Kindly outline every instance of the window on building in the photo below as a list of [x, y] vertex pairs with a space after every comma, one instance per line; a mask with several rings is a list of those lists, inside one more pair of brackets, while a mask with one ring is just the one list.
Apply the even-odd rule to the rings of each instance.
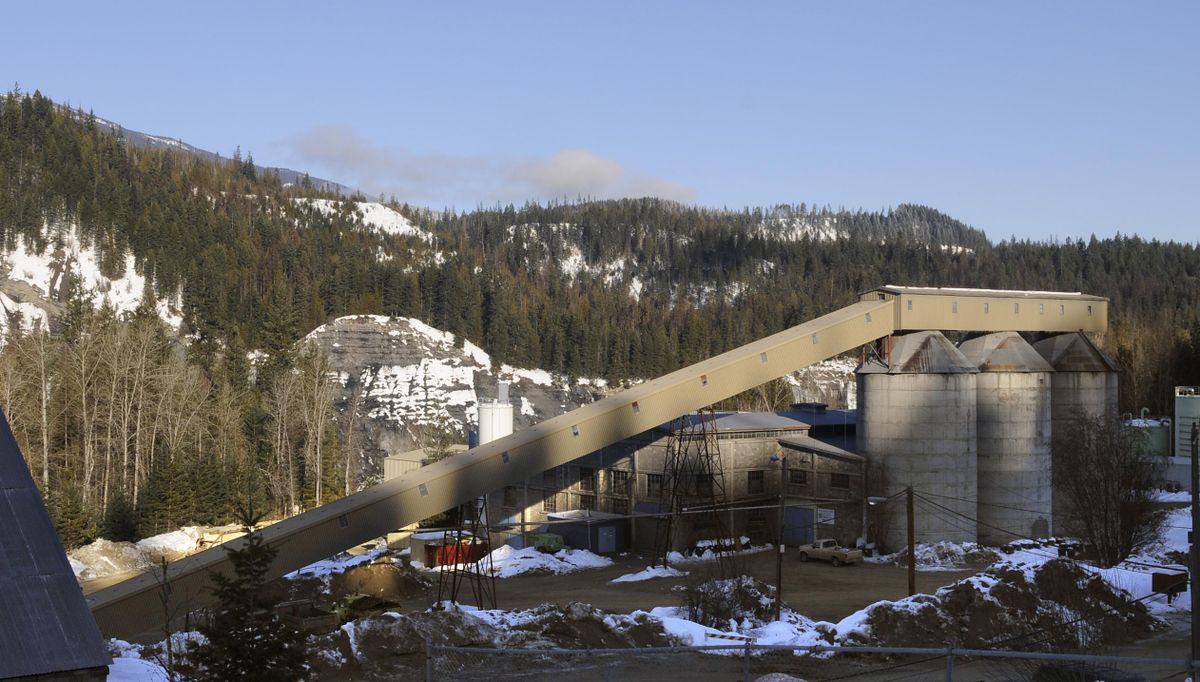
[[609, 511], [614, 514], [625, 515], [629, 515], [629, 503], [627, 499], [623, 498], [611, 498], [609, 501]]
[[543, 473], [543, 485], [547, 488], [554, 488], [558, 486], [557, 468], [555, 469], [548, 470]]
[[620, 495], [628, 495], [630, 491], [629, 486], [630, 477], [629, 472], [621, 470], [610, 470], [608, 473], [609, 493]]
[[503, 506], [507, 509], [517, 509], [520, 505], [520, 489], [515, 486], [505, 486], [503, 493]]
[[664, 479], [663, 474], [646, 474], [646, 484], [647, 496], [651, 498], [656, 498], [661, 497], [663, 493]]
[[788, 494], [799, 494], [803, 492], [802, 488], [808, 485], [808, 472], [804, 470], [788, 470]]
[[761, 470], [746, 471], [747, 477], [747, 490], [748, 494], [760, 494], [764, 492], [765, 482], [765, 472]]
[[579, 489], [584, 491], [591, 492], [595, 492], [595, 470], [588, 467], [579, 467]]
[[848, 474], [835, 473], [831, 475], [831, 487], [841, 489], [850, 489], [850, 478]]
[[578, 495], [578, 509], [585, 510], [596, 510], [596, 499], [595, 495]]
[[542, 508], [544, 512], [552, 513], [557, 511], [557, 493], [549, 492], [544, 496]]

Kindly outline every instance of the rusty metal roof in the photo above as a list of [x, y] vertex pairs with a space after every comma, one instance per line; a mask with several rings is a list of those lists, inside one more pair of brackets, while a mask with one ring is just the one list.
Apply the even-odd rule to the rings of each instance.
[[1017, 332], [997, 332], [972, 338], [960, 343], [959, 349], [968, 360], [983, 372], [1051, 372], [1055, 369], [1031, 346]]
[[105, 667], [111, 663], [105, 644], [86, 603], [46, 509], [4, 415], [0, 409], [0, 679]]
[[867, 362], [857, 370], [861, 373], [914, 374], [950, 374], [977, 373], [978, 369], [942, 334], [936, 331], [921, 331], [893, 338], [887, 364], [874, 360]]
[[1115, 361], [1097, 347], [1086, 335], [1079, 333], [1066, 333], [1049, 337], [1033, 344], [1034, 349], [1058, 372], [1119, 372], [1119, 367]]

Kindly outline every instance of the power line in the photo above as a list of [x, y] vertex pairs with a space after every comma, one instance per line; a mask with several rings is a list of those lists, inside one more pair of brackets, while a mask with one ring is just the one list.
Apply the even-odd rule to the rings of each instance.
[[[919, 498], [924, 499], [926, 502], [953, 514], [956, 514], [974, 522], [979, 525], [1011, 535], [1019, 539], [1037, 542], [1038, 539], [1025, 536], [1010, 530], [981, 521], [961, 512], [946, 507], [926, 498], [921, 494], [915, 494]], [[1066, 557], [1061, 557], [1032, 549], [1021, 549], [1028, 552], [1051, 558], [1059, 558], [1093, 568], [1098, 568], [1079, 560]], [[1168, 569], [1179, 570], [1175, 567], [1162, 564], [1152, 564], [1130, 560], [1122, 562], [1131, 565], [1157, 569]], [[1141, 573], [1119, 566], [1114, 566], [1113, 569], [1134, 573]], [[969, 502], [971, 501], [961, 498], [949, 498]]]

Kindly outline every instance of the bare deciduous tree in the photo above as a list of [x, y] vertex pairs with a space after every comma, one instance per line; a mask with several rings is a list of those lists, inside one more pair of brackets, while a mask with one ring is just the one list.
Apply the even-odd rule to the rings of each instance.
[[1068, 428], [1056, 430], [1053, 439], [1052, 479], [1055, 493], [1064, 495], [1071, 511], [1067, 519], [1056, 519], [1056, 523], [1085, 540], [1093, 547], [1100, 562], [1108, 567], [1114, 565], [1158, 538], [1164, 518], [1154, 503], [1154, 491], [1160, 487], [1162, 463], [1146, 451], [1141, 433], [1115, 419], [1076, 413]]

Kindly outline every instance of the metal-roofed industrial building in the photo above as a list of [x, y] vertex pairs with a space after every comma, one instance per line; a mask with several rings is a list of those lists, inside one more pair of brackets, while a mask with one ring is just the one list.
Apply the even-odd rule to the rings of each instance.
[[106, 679], [111, 659], [80, 589], [55, 530], [4, 414], [0, 410], [0, 679], [35, 680], [101, 680]]

